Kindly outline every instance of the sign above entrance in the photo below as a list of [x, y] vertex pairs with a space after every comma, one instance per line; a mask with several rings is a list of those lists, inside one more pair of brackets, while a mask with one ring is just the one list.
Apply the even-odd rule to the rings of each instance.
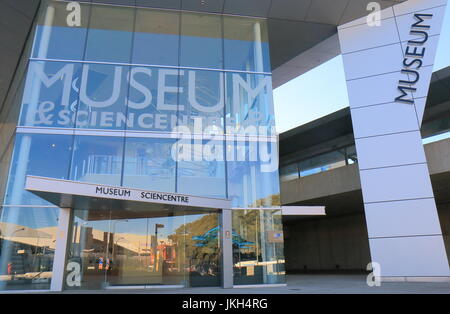
[[73, 198], [77, 196], [90, 198], [115, 200], [131, 202], [151, 203], [195, 207], [222, 209], [231, 209], [231, 202], [225, 199], [209, 198], [172, 193], [151, 191], [133, 188], [106, 185], [42, 177], [32, 176], [27, 176], [25, 189], [41, 196], [44, 192], [49, 197], [43, 197], [49, 201], [60, 207], [73, 207]]

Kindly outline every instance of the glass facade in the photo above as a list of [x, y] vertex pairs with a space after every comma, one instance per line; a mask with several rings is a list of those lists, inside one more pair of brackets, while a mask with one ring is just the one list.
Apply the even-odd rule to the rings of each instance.
[[[26, 176], [31, 175], [208, 197], [231, 199], [233, 208], [233, 229], [235, 284], [283, 282], [282, 228], [279, 211], [269, 209], [280, 206], [277, 145], [275, 133], [267, 27], [265, 19], [238, 17], [190, 12], [80, 3], [81, 21], [69, 20], [65, 1], [43, 1], [30, 41], [30, 52], [24, 56], [26, 69], [22, 85], [10, 106], [17, 108], [15, 132], [11, 132], [2, 162], [4, 193], [2, 212], [0, 282], [2, 289], [48, 289], [51, 279], [58, 208], [24, 189]], [[171, 213], [150, 209], [136, 214], [76, 207], [71, 225], [68, 269], [79, 267], [79, 272], [67, 271], [67, 289], [98, 289], [112, 285], [159, 284], [191, 286], [220, 285], [219, 240], [219, 212], [192, 213], [184, 209]], [[164, 225], [160, 239], [154, 237], [159, 225]], [[31, 235], [29, 241], [19, 234]]]

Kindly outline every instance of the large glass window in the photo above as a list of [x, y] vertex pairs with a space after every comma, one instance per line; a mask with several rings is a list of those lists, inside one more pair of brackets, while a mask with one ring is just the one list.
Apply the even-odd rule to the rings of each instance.
[[278, 166], [278, 159], [277, 144], [274, 142], [237, 142], [227, 141], [227, 161], [228, 198], [232, 200], [232, 206], [246, 208], [280, 206], [280, 196]]
[[170, 132], [177, 124], [177, 116], [179, 92], [179, 74], [184, 72], [177, 69], [138, 67], [133, 67], [131, 70], [127, 120], [128, 119], [127, 127], [128, 130], [147, 131]]
[[8, 180], [7, 192], [5, 198], [5, 204], [20, 205], [49, 205], [49, 203], [29, 192], [24, 190], [26, 176], [31, 175], [49, 177], [61, 179], [67, 179], [69, 174], [70, 158], [72, 151], [72, 146], [73, 136], [67, 135], [35, 134], [16, 134], [15, 147], [10, 173]]
[[111, 185], [121, 185], [121, 180], [123, 151], [124, 139], [119, 137], [101, 136], [75, 136], [74, 149], [71, 167], [71, 180], [104, 184]]
[[177, 192], [185, 194], [207, 197], [226, 198], [225, 164], [224, 159], [224, 145], [223, 141], [217, 140], [206, 141], [186, 139], [182, 139], [178, 143], [177, 149], [178, 153], [177, 186]]
[[16, 290], [49, 289], [52, 277], [53, 261], [56, 243], [56, 234], [59, 209], [46, 207], [0, 207], [0, 290]]
[[134, 14], [135, 10], [131, 8], [100, 5], [92, 5], [85, 57], [85, 60], [94, 61], [117, 62], [122, 62], [129, 63], [131, 60], [131, 54], [134, 20]]
[[242, 71], [265, 72], [271, 72], [268, 40], [267, 21], [262, 19], [257, 19], [229, 16], [224, 16], [224, 39], [225, 61], [225, 69]]
[[180, 76], [182, 92], [180, 95], [179, 108], [179, 125], [184, 123], [191, 128], [194, 133], [223, 133], [224, 123], [223, 123], [225, 99], [225, 76], [224, 72], [214, 71], [186, 70], [181, 78]]
[[272, 83], [271, 76], [265, 75], [259, 75], [243, 73], [227, 73], [227, 96], [226, 107], [227, 127], [232, 128], [267, 127], [267, 134], [274, 134], [274, 111], [273, 106]]
[[123, 186], [141, 188], [149, 190], [165, 192], [175, 192], [175, 161], [171, 154], [176, 145], [176, 140], [172, 139], [156, 138], [126, 138], [125, 156], [123, 182]]
[[143, 9], [138, 9], [136, 13], [136, 26], [135, 30], [132, 63], [137, 64], [178, 66], [179, 44], [179, 34], [180, 12], [162, 11]]
[[233, 222], [233, 251], [234, 273], [234, 285], [259, 284], [276, 284], [285, 282], [285, 263], [283, 249], [283, 232], [281, 214], [281, 210], [234, 210], [232, 218]]
[[56, 127], [70, 128], [74, 127], [74, 119], [77, 108], [78, 100], [79, 83], [81, 78], [81, 71], [82, 67], [81, 64], [58, 62], [31, 61], [29, 65], [23, 97], [22, 103], [22, 107], [19, 124], [25, 126]]
[[127, 119], [127, 111], [126, 100], [128, 93], [128, 87], [127, 78], [129, 74], [129, 67], [98, 64], [84, 64], [83, 67], [80, 88], [80, 105], [76, 117], [76, 127], [90, 129], [117, 129], [122, 130], [126, 128], [126, 125], [132, 125], [133, 121]]
[[33, 46], [32, 57], [37, 58], [76, 60], [82, 60], [84, 53], [88, 23], [90, 12], [90, 5], [82, 3], [80, 3], [80, 19], [73, 14], [70, 16], [67, 6], [67, 2], [59, 2], [46, 0], [43, 5], [44, 9], [40, 11], [38, 18]]
[[180, 65], [190, 67], [200, 67], [218, 69], [223, 69], [223, 53], [222, 30], [222, 21], [220, 15], [192, 13], [183, 12], [181, 16], [181, 40]]

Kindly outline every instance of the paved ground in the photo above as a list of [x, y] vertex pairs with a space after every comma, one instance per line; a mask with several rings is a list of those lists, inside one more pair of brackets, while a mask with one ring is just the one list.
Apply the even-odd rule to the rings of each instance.
[[[450, 283], [384, 283], [379, 287], [369, 287], [366, 283], [366, 277], [362, 275], [289, 275], [287, 281], [287, 286], [283, 287], [261, 288], [246, 288], [232, 289], [210, 288], [167, 289], [114, 290], [104, 291], [82, 291], [87, 293], [142, 293], [149, 294], [153, 293], [172, 294], [331, 294], [335, 293], [350, 294], [381, 294], [388, 293], [415, 294], [419, 293], [432, 294], [450, 294]], [[62, 293], [80, 293], [81, 291], [66, 291]]]

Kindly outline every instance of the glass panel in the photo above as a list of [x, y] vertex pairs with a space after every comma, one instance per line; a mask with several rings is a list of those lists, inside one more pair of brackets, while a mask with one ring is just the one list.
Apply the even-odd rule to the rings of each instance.
[[280, 210], [234, 210], [232, 218], [233, 220], [233, 250], [234, 272], [234, 285], [259, 284], [273, 284], [285, 282], [285, 263], [283, 249], [284, 244], [283, 237], [283, 231]]
[[121, 179], [122, 163], [124, 139], [119, 137], [83, 136], [75, 136], [74, 150], [71, 168], [71, 180], [96, 183], [101, 183], [111, 185], [121, 185]]
[[[163, 217], [132, 219], [113, 220], [111, 224], [112, 243], [111, 257], [114, 267], [108, 273], [107, 280], [109, 285], [127, 285], [131, 284], [162, 285], [186, 285], [186, 275], [181, 258], [185, 248], [183, 239], [178, 239], [179, 241], [173, 241], [173, 233], [175, 228], [184, 224], [184, 216], [173, 216], [171, 217]], [[142, 216], [152, 216], [150, 212], [143, 213]], [[113, 210], [112, 215], [116, 215]]]
[[223, 53], [222, 30], [222, 21], [220, 15], [213, 15], [183, 12], [181, 16], [181, 44], [180, 66], [201, 67], [219, 69], [223, 69]]
[[110, 233], [111, 223], [111, 214], [109, 210], [98, 210], [94, 211], [82, 210], [75, 210], [70, 238], [70, 244], [68, 252], [65, 281], [66, 289], [99, 289], [105, 287], [106, 276], [106, 272], [111, 266], [111, 262], [108, 250], [109, 245], [112, 241], [112, 234]]
[[[227, 99], [226, 106], [227, 128], [227, 133], [233, 133], [232, 128], [236, 129], [243, 128], [250, 131], [250, 133], [258, 133], [264, 135], [260, 133], [275, 134], [274, 126], [275, 122], [273, 105], [272, 84], [271, 76], [237, 73], [227, 73]], [[263, 127], [267, 129], [262, 131], [258, 127]]]
[[74, 220], [69, 248], [69, 255], [65, 282], [67, 289], [97, 289], [109, 286], [134, 285], [171, 285], [194, 286], [219, 286], [221, 274], [218, 223], [219, 214], [206, 210], [196, 211], [170, 210], [157, 206], [149, 210], [141, 210], [137, 209], [124, 211], [120, 210], [75, 210]]
[[127, 129], [132, 130], [170, 132], [177, 124], [178, 94], [179, 70], [173, 69], [138, 67], [132, 67], [131, 74], [128, 107], [128, 120]]
[[219, 140], [203, 141], [197, 140], [183, 139], [178, 142], [177, 150], [178, 154], [177, 189], [178, 193], [207, 197], [226, 198], [225, 164], [224, 159], [224, 142]]
[[185, 216], [186, 221], [185, 225], [178, 228], [174, 237], [182, 237], [184, 231], [186, 244], [185, 253], [185, 266], [189, 273], [189, 287], [219, 286], [221, 282], [221, 271], [220, 244], [219, 246], [220, 237], [219, 222], [220, 214], [216, 213], [210, 213], [208, 214], [194, 214]]
[[237, 142], [227, 141], [227, 149], [228, 197], [232, 202], [232, 207], [248, 207], [252, 208], [259, 207], [263, 207], [280, 206], [280, 196], [278, 166], [278, 157], [277, 144], [272, 142]]
[[59, 212], [59, 208], [19, 207], [4, 207], [1, 212], [0, 223], [0, 290], [16, 290], [49, 289], [52, 276], [53, 260], [55, 250], [56, 240], [57, 221]]
[[207, 71], [189, 70], [184, 72], [184, 75], [180, 77], [181, 81], [181, 87], [184, 92], [180, 94], [179, 119], [179, 125], [183, 124], [190, 127], [193, 132], [198, 133], [223, 133], [224, 102], [224, 90], [225, 86], [224, 83], [225, 73], [216, 71]]
[[49, 177], [63, 179], [67, 179], [69, 171], [70, 157], [72, 153], [72, 146], [73, 136], [69, 135], [29, 134], [17, 134], [16, 139], [13, 157], [5, 200], [5, 204], [22, 205], [49, 205], [49, 203], [29, 192], [24, 190], [25, 180], [27, 175], [31, 175]]
[[172, 157], [172, 147], [177, 144], [175, 139], [143, 138], [126, 138], [125, 157], [124, 170], [123, 185], [127, 187], [143, 188], [149, 190], [165, 192], [175, 192], [175, 161]]
[[23, 98], [21, 115], [19, 124], [27, 126], [57, 127], [74, 128], [74, 118], [78, 101], [78, 87], [81, 76], [81, 65], [79, 64], [56, 62], [51, 62], [31, 61], [28, 70]]
[[39, 14], [38, 18], [33, 46], [32, 57], [37, 58], [76, 60], [82, 60], [85, 48], [86, 36], [90, 10], [90, 5], [86, 4], [80, 3], [80, 20], [74, 17], [70, 18], [70, 11], [67, 10], [67, 3], [63, 2], [49, 1], [45, 1]]
[[227, 16], [224, 16], [224, 32], [225, 68], [232, 70], [260, 72], [271, 72], [268, 38], [267, 20]]
[[91, 11], [90, 26], [88, 33], [85, 60], [94, 61], [117, 62], [129, 63], [131, 60], [132, 36], [134, 20], [134, 9], [124, 7], [97, 5], [92, 5]]
[[99, 65], [97, 64], [84, 64], [81, 81], [80, 94], [80, 105], [77, 113], [76, 124], [76, 128], [99, 129], [125, 129], [126, 125], [132, 125], [132, 121], [127, 120], [126, 111], [126, 99], [128, 92], [128, 86], [127, 79], [129, 68], [125, 66]]
[[137, 64], [159, 65], [178, 66], [179, 44], [179, 33], [180, 13], [168, 11], [161, 11], [145, 9], [138, 9], [136, 15], [136, 27], [134, 37], [134, 42], [132, 63]]

